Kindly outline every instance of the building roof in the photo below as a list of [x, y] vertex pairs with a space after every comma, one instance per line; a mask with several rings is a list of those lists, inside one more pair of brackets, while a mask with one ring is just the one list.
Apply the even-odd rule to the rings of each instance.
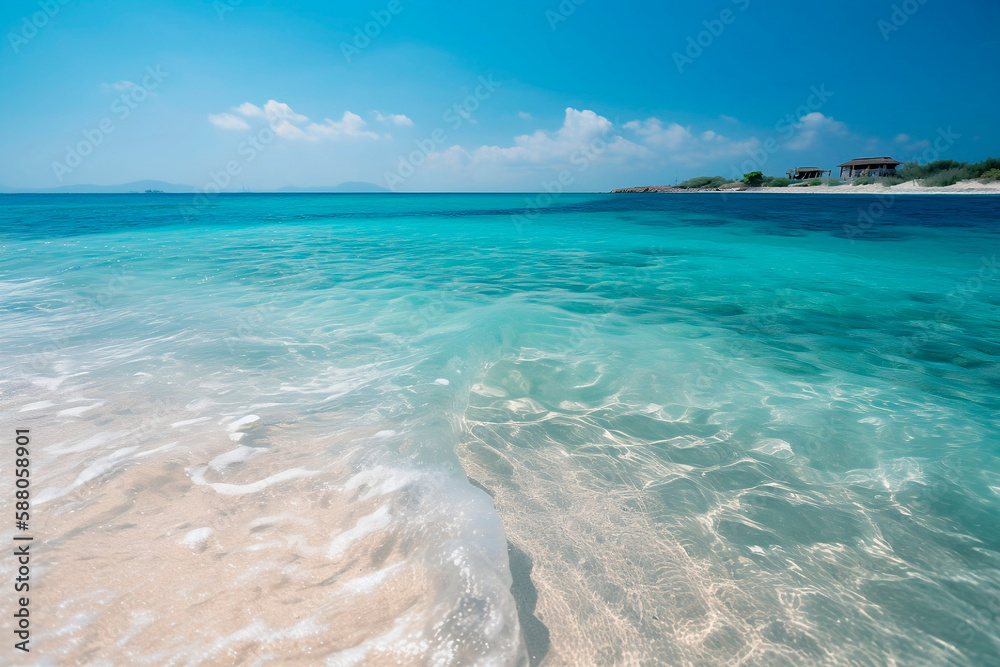
[[873, 157], [869, 158], [861, 158], [852, 160], [836, 166], [838, 167], [867, 166], [878, 166], [889, 165], [894, 166], [902, 164], [902, 163], [889, 157]]

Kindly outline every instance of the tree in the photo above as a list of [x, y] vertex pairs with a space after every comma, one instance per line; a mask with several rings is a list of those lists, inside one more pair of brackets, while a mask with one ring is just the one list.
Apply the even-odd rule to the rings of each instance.
[[764, 176], [760, 170], [744, 174], [743, 182], [750, 187], [759, 187], [763, 184]]

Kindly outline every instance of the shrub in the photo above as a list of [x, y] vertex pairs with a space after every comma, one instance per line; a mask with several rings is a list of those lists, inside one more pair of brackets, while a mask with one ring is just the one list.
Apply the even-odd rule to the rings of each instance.
[[969, 172], [966, 167], [958, 166], [942, 170], [938, 170], [922, 180], [922, 185], [926, 187], [946, 187], [969, 178]]
[[897, 169], [897, 176], [907, 181], [923, 179], [929, 174], [925, 166], [921, 165], [917, 162], [913, 161], [914, 162], [909, 162]]
[[843, 181], [833, 177], [825, 179], [825, 184], [831, 187], [835, 187], [843, 185]]
[[965, 163], [952, 160], [939, 160], [922, 165], [915, 161], [907, 163], [896, 169], [896, 176], [906, 181], [927, 179], [941, 173], [956, 169], [960, 169], [969, 166]]
[[823, 185], [824, 183], [823, 179], [811, 179], [805, 183], [805, 185], [810, 187]]
[[949, 181], [961, 171], [963, 172], [962, 177], [971, 179], [980, 178], [986, 173], [992, 170], [1000, 169], [1000, 158], [988, 158], [972, 165], [954, 160], [939, 160], [923, 165], [916, 162], [909, 162], [897, 169], [897, 176], [905, 181], [918, 180], [925, 180], [929, 182], [924, 185], [931, 183], [935, 184]]
[[709, 177], [694, 177], [696, 178], [689, 179], [679, 184], [677, 187], [682, 188], [699, 188], [707, 184], [712, 179]]
[[728, 182], [728, 180], [720, 176], [711, 177], [703, 176], [693, 178], [680, 183], [677, 187], [690, 189], [703, 188], [716, 188]]
[[788, 187], [791, 183], [790, 179], [782, 177], [773, 177], [768, 180], [763, 184], [768, 187]]
[[1000, 158], [987, 158], [986, 160], [969, 166], [969, 172], [971, 177], [976, 178], [981, 178], [988, 172], [1000, 170]]
[[865, 176], [857, 178], [853, 181], [852, 185], [856, 186], [863, 185], [868, 185], [874, 183], [874, 179], [871, 177]]
[[925, 165], [928, 176], [938, 173], [961, 168], [968, 166], [967, 164], [953, 160], [936, 160]]
[[891, 176], [879, 178], [877, 182], [887, 187], [889, 187], [903, 183], [909, 180], [899, 175]]
[[1000, 168], [994, 168], [983, 173], [979, 176], [980, 180], [987, 181], [1000, 181]]
[[745, 173], [743, 180], [744, 183], [751, 187], [760, 187], [764, 181], [764, 174], [760, 171]]

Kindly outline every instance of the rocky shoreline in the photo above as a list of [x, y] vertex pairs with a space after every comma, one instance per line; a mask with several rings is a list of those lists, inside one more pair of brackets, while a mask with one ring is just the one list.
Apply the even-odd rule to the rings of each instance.
[[748, 186], [740, 183], [735, 183], [730, 187], [725, 186], [714, 188], [682, 188], [674, 186], [645, 186], [616, 189], [611, 191], [611, 193], [685, 193], [732, 191], [739, 191], [748, 189]]

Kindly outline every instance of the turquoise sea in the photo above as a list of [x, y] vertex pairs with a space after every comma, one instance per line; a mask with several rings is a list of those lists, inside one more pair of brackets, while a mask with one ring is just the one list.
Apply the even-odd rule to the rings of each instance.
[[[196, 203], [188, 195], [0, 195], [0, 409], [9, 445], [15, 428], [31, 430], [36, 653], [54, 664], [262, 664], [273, 661], [342, 665], [682, 665], [1000, 665], [1000, 198], [990, 196], [708, 195], [224, 195]], [[13, 493], [2, 493], [0, 514], [13, 515]], [[12, 453], [0, 465], [10, 480]]]

